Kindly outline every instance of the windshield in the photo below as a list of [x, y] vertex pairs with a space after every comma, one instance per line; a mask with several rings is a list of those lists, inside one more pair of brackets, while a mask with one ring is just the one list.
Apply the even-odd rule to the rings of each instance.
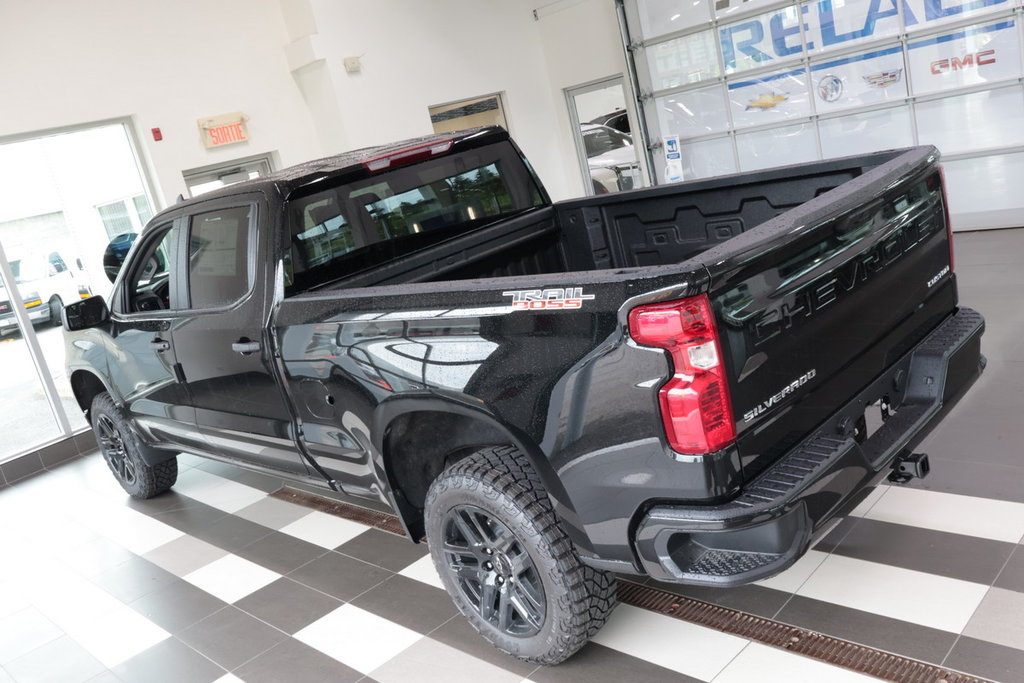
[[16, 283], [20, 284], [44, 279], [49, 276], [48, 263], [43, 257], [23, 257], [9, 261]]
[[319, 286], [505, 218], [546, 203], [533, 176], [511, 144], [498, 143], [387, 171], [357, 182], [332, 188], [288, 203], [291, 242], [285, 254], [286, 295]]
[[587, 158], [592, 158], [620, 148], [627, 147], [632, 145], [631, 137], [610, 128], [599, 126], [601, 127], [585, 128], [582, 133]]

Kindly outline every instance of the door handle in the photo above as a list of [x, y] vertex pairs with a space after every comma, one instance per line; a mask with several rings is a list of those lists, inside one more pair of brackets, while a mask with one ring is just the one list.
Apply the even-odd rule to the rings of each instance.
[[247, 355], [259, 351], [261, 347], [260, 342], [243, 339], [243, 340], [231, 344], [232, 350], [243, 355]]
[[166, 341], [159, 338], [155, 338], [154, 340], [150, 342], [150, 348], [158, 352], [162, 352], [170, 349], [170, 343]]

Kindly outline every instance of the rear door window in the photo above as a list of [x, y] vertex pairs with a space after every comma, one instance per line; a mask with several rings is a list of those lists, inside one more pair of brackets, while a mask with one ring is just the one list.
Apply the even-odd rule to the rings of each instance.
[[189, 225], [188, 252], [188, 294], [191, 309], [201, 309], [228, 306], [242, 299], [252, 288], [252, 270], [249, 249], [255, 209], [252, 205], [215, 210], [190, 216]]

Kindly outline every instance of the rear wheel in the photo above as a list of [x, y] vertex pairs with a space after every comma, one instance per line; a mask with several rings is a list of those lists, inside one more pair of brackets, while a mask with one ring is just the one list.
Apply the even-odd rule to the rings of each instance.
[[62, 325], [61, 315], [63, 308], [63, 302], [59, 296], [55, 296], [50, 300], [49, 304], [50, 324], [58, 327]]
[[523, 453], [509, 446], [483, 449], [449, 467], [431, 485], [425, 505], [427, 539], [432, 558], [445, 587], [458, 608], [480, 634], [500, 650], [522, 659], [543, 664], [557, 664], [576, 652], [603, 625], [616, 603], [614, 575], [584, 565], [555, 515], [542, 483]]
[[101, 452], [108, 466], [124, 490], [133, 497], [141, 499], [151, 498], [171, 488], [176, 481], [178, 471], [176, 455], [155, 465], [148, 465], [142, 455], [144, 446], [132, 430], [125, 414], [114, 402], [108, 393], [104, 392], [94, 398], [90, 412], [93, 430]]

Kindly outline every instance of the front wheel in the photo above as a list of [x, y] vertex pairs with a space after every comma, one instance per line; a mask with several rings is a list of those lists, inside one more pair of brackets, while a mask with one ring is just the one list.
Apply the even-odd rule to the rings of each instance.
[[104, 459], [122, 488], [134, 498], [143, 499], [151, 498], [171, 488], [176, 481], [178, 472], [176, 455], [153, 466], [148, 464], [141, 454], [147, 447], [141, 443], [131, 428], [125, 413], [114, 402], [108, 393], [103, 392], [94, 398], [90, 412], [93, 431]]
[[60, 297], [56, 296], [50, 300], [49, 305], [50, 324], [56, 327], [60, 327], [62, 324], [61, 315], [63, 308], [63, 303]]
[[525, 455], [509, 445], [484, 449], [454, 464], [440, 475], [430, 487], [425, 506], [427, 541], [434, 563], [444, 585], [460, 611], [483, 637], [502, 651], [528, 661], [549, 665], [559, 663], [573, 654], [599, 630], [616, 604], [614, 575], [584, 565], [556, 517], [543, 486]]

